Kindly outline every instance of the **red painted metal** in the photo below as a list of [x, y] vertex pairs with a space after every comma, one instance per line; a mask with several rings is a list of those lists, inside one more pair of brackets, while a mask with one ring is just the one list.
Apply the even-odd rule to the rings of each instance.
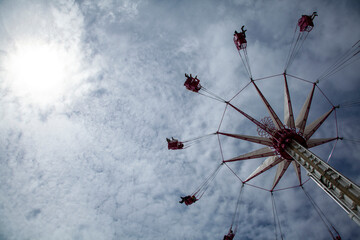
[[170, 150], [174, 150], [183, 149], [184, 145], [184, 144], [176, 139], [172, 138], [173, 139], [169, 139], [167, 138], [168, 145], [168, 149]]
[[277, 154], [272, 150], [270, 151], [265, 153], [261, 153], [252, 155], [245, 154], [238, 157], [233, 158], [228, 160], [222, 161], [225, 162], [231, 162], [244, 160], [253, 159], [259, 158], [273, 156]]
[[286, 162], [280, 174], [276, 180], [273, 184], [273, 186], [270, 191], [273, 191], [276, 186], [284, 174], [291, 162], [291, 160], [290, 160], [286, 161]]
[[238, 93], [234, 95], [228, 102], [230, 102], [242, 92], [245, 88], [249, 86], [251, 82], [249, 82], [238, 92], [236, 92]]
[[338, 138], [339, 136], [339, 131], [338, 133], [339, 129], [338, 131], [338, 125], [336, 113], [336, 109], [335, 109], [334, 113], [336, 128], [336, 134]]
[[219, 131], [221, 126], [226, 112], [228, 105], [229, 104], [226, 104], [222, 117], [218, 127], [217, 131]]
[[273, 146], [276, 152], [283, 158], [288, 160], [292, 160], [292, 157], [286, 153], [285, 149], [287, 144], [293, 140], [297, 141], [298, 143], [307, 148], [307, 144], [305, 139], [299, 134], [294, 130], [290, 129], [283, 129], [279, 130], [274, 133], [274, 137], [272, 138], [273, 142]]
[[224, 157], [221, 143], [219, 135], [217, 135], [219, 145], [220, 151], [222, 157], [222, 161], [224, 161]]
[[339, 106], [335, 106], [325, 94], [322, 90], [317, 84], [316, 86], [321, 93], [326, 99], [328, 101], [330, 105], [336, 108], [339, 108]]
[[300, 185], [293, 186], [284, 188], [276, 189], [272, 190], [272, 192], [284, 191], [285, 190], [296, 188], [301, 187], [301, 183]]
[[305, 138], [306, 140], [310, 139], [310, 138], [316, 131], [324, 122], [327, 118], [332, 112], [335, 108], [334, 106], [328, 113], [325, 114], [327, 115], [324, 115], [320, 122], [315, 126], [314, 127], [310, 132], [306, 133]]
[[189, 195], [189, 196], [184, 197], [184, 202], [186, 206], [187, 204], [187, 206], [192, 204], [196, 202], [198, 200], [194, 195], [192, 196]]
[[251, 142], [257, 143], [268, 146], [272, 146], [272, 141], [270, 140], [271, 139], [258, 137], [243, 135], [234, 134], [219, 132], [216, 133], [219, 134], [223, 135], [240, 139]]
[[[276, 130], [275, 127], [275, 126], [271, 118], [269, 117], [266, 117], [262, 118], [260, 122], [265, 125], [268, 129], [272, 131], [272, 132]], [[257, 131], [259, 136], [264, 137], [265, 137], [269, 138], [270, 136], [269, 134], [262, 129], [258, 127], [257, 126]]]
[[228, 163], [227, 165], [225, 161], [224, 163], [233, 174], [243, 183], [246, 183], [232, 170], [234, 169], [231, 169], [228, 165]]
[[280, 74], [278, 74], [269, 76], [256, 79], [253, 79], [253, 81], [258, 81], [271, 78], [276, 77], [284, 74], [282, 73]]
[[272, 130], [269, 129], [264, 125], [260, 122], [255, 119], [241, 110], [237, 108], [233, 105], [230, 103], [227, 104], [229, 105], [235, 109], [237, 111], [247, 118], [259, 127], [263, 129], [265, 131], [271, 135], [272, 135]]
[[237, 49], [238, 50], [245, 49], [247, 45], [247, 42], [244, 36], [242, 36], [242, 33], [235, 33], [234, 36], [233, 40], [234, 40], [235, 45]]
[[195, 78], [191, 76], [191, 73], [189, 77], [186, 73], [185, 75], [187, 78], [184, 84], [185, 87], [189, 90], [194, 92], [198, 92], [201, 88], [200, 81], [196, 76]]
[[304, 32], [305, 31], [310, 32], [313, 28], [314, 27], [313, 20], [316, 15], [317, 17], [317, 13], [315, 11], [313, 14], [309, 16], [310, 15], [302, 15], [302, 16], [298, 21], [298, 25], [300, 29], [300, 32]]
[[268, 170], [282, 161], [284, 160], [280, 157], [278, 157], [273, 163], [269, 165], [265, 168], [253, 176], [245, 180], [245, 183], [257, 176]]
[[311, 139], [307, 141], [308, 148], [312, 148], [318, 146], [332, 141], [340, 139], [337, 137], [333, 138], [329, 138], [319, 139]]
[[225, 234], [223, 240], [233, 240], [233, 239], [235, 235], [231, 229], [230, 230], [229, 232], [226, 236]]
[[[284, 76], [285, 86], [285, 92], [287, 100], [288, 109], [289, 117], [289, 125], [288, 127], [292, 128], [290, 129], [295, 129], [295, 124], [293, 112], [291, 100], [286, 76], [286, 73], [284, 73], [283, 76]], [[286, 122], [285, 123], [286, 125]]]
[[[304, 133], [305, 128], [306, 124], [310, 109], [314, 92], [316, 84], [317, 83], [313, 83], [313, 87], [309, 96], [309, 100], [306, 105], [303, 106], [303, 108], [306, 107], [306, 109], [305, 113], [303, 117], [300, 121], [298, 128], [299, 128], [299, 133], [302, 134]], [[306, 104], [306, 102], [304, 103]]]
[[243, 25], [241, 29], [243, 31], [239, 33], [236, 30], [234, 33], [234, 37], [233, 39], [236, 47], [239, 52], [241, 49], [245, 49], [247, 45], [246, 36], [245, 32], [247, 31], [243, 29], [245, 28], [244, 27]]
[[242, 182], [245, 184], [252, 187], [262, 190], [266, 191], [270, 191], [270, 190], [256, 185], [250, 184], [247, 182]]
[[281, 129], [285, 127], [275, 112], [266, 99], [262, 93], [253, 80], [250, 82], [252, 82], [261, 98], [266, 106], [268, 111], [269, 111], [270, 115], [271, 119], [272, 118], [275, 125], [277, 129]]

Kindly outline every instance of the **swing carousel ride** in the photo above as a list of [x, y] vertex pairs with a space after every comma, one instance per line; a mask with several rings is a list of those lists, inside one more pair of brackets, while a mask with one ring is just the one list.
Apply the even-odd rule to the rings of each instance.
[[[289, 166], [293, 165], [298, 183], [295, 187], [301, 188], [327, 228], [332, 239], [341, 239], [340, 235], [333, 225], [321, 210], [309, 193], [303, 187], [306, 182], [311, 179], [348, 213], [350, 218], [360, 225], [360, 188], [354, 183], [328, 164], [330, 158], [335, 148], [337, 141], [343, 139], [339, 135], [336, 111], [340, 106], [332, 103], [319, 86], [319, 81], [334, 74], [357, 59], [360, 48], [360, 41], [354, 44], [349, 51], [325, 71], [323, 75], [318, 78], [313, 82], [287, 73], [288, 68], [293, 62], [314, 26], [314, 19], [317, 15], [316, 11], [311, 15], [302, 15], [296, 25], [289, 53], [287, 57], [283, 73], [257, 79], [253, 79], [247, 50], [246, 29], [243, 25], [240, 32], [235, 31], [233, 38], [235, 45], [250, 81], [229, 100], [225, 100], [207, 89], [201, 84], [199, 78], [190, 74], [185, 74], [186, 80], [184, 84], [187, 90], [226, 104], [217, 132], [185, 141], [172, 138], [167, 140], [169, 150], [178, 150], [187, 148], [191, 145], [210, 136], [217, 135], [222, 161], [217, 167], [192, 194], [182, 197], [180, 202], [188, 206], [193, 204], [200, 200], [222, 167], [225, 166], [242, 182], [233, 218], [228, 232], [224, 236], [223, 240], [232, 240], [237, 233], [239, 220], [239, 207], [244, 186], [254, 187], [270, 192], [271, 196], [274, 219], [275, 233], [279, 232], [279, 237], [283, 239], [280, 223], [273, 194]], [[281, 120], [260, 89], [257, 83], [262, 80], [268, 79], [278, 77], [283, 78], [284, 92], [284, 120]], [[248, 114], [233, 103], [235, 98], [250, 85], [254, 87], [268, 112], [269, 116], [258, 120]], [[222, 123], [228, 108], [233, 109], [256, 126], [258, 136], [245, 135], [236, 133], [221, 132]], [[232, 138], [263, 145], [262, 148], [228, 159], [224, 158], [223, 150], [220, 136]], [[295, 118], [293, 110], [293, 103], [290, 96], [289, 77], [294, 81], [302, 81], [309, 86], [310, 91], [300, 111]], [[234, 162], [253, 159], [263, 158], [267, 158], [244, 180], [229, 166]], [[311, 123], [307, 123], [315, 92], [322, 96], [330, 106], [328, 110]], [[252, 180], [275, 166], [277, 168], [271, 188], [267, 189], [254, 185], [248, 181]], [[330, 115], [334, 115], [334, 121], [336, 136], [324, 138], [314, 138], [314, 134], [329, 120]], [[309, 149], [333, 142], [333, 147], [327, 161], [322, 160]], [[301, 167], [305, 170], [309, 178], [303, 182]], [[353, 102], [340, 105], [346, 107], [360, 102]]]

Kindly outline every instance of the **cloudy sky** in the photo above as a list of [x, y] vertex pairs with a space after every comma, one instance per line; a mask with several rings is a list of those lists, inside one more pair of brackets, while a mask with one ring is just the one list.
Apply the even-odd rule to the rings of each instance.
[[[168, 151], [165, 138], [173, 136], [182, 140], [217, 132], [226, 105], [185, 90], [183, 85], [185, 72], [197, 74], [205, 87], [228, 100], [250, 81], [245, 71], [232, 40], [233, 31], [245, 25], [247, 29], [248, 51], [253, 78], [257, 78], [282, 73], [296, 24], [300, 16], [317, 11], [319, 16], [315, 18], [315, 26], [288, 72], [313, 82], [329, 66], [359, 40], [360, 1], [246, 1], [242, 0], [214, 1], [139, 1], [135, 0], [69, 1], [13, 1], [1, 0], [0, 6], [0, 239], [221, 239], [230, 226], [241, 182], [224, 166], [202, 199], [194, 205], [187, 207], [178, 203], [180, 196], [190, 194], [219, 164], [222, 160], [216, 136], [212, 136], [198, 144], [182, 151]], [[284, 239], [330, 239], [329, 233], [300, 187], [274, 193]], [[240, 212], [239, 230], [235, 239], [275, 239], [270, 193], [245, 185]], [[349, 139], [337, 143], [330, 164], [356, 183], [360, 184], [359, 144], [349, 140], [359, 140], [359, 106], [337, 109], [339, 136]], [[353, 64], [319, 83], [320, 87], [334, 105], [359, 99], [359, 60]], [[304, 185], [344, 239], [354, 239], [360, 235], [360, 228], [315, 184], [310, 181]], [[234, 100], [235, 104], [259, 120], [268, 115], [253, 87], [249, 86]], [[283, 116], [283, 83], [281, 78], [259, 81], [259, 86], [282, 119]], [[225, 131], [241, 134], [256, 134], [256, 127], [233, 110], [227, 110], [221, 127]], [[224, 157], [229, 158], [259, 148], [256, 144], [221, 138]], [[290, 85], [295, 114], [297, 115], [312, 85], [291, 79]], [[264, 159], [228, 164], [242, 179], [246, 178]], [[314, 120], [332, 107], [317, 90], [309, 119]], [[318, 137], [336, 137], [336, 125], [333, 114], [327, 124], [319, 130]], [[273, 170], [250, 182], [268, 189], [274, 175]], [[278, 187], [289, 187], [297, 184], [293, 169], [288, 170]], [[327, 160], [334, 142], [314, 150], [321, 157]]]

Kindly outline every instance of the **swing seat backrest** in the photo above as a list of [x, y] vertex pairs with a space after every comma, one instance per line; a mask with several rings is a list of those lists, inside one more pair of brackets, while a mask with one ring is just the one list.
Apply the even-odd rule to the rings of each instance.
[[233, 38], [236, 47], [238, 50], [238, 51], [242, 49], [245, 49], [247, 45], [247, 42], [245, 37], [243, 33], [236, 33], [238, 34], [234, 34], [234, 40]]
[[299, 29], [300, 27], [300, 32], [304, 32], [305, 31], [310, 32], [314, 26], [313, 21], [312, 22], [311, 16], [305, 15], [301, 15], [303, 16], [299, 19], [298, 23]]

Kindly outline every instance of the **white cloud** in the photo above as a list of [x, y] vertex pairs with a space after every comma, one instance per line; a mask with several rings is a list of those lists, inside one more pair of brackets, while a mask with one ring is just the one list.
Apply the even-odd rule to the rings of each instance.
[[[311, 78], [319, 72], [318, 65], [326, 65], [333, 53], [327, 49], [338, 46], [338, 52], [346, 50], [338, 44], [343, 35], [348, 46], [357, 36], [351, 36], [359, 15], [346, 4], [337, 7], [324, 1], [286, 4], [282, 1], [272, 3], [262, 2], [251, 4], [241, 1], [237, 4], [227, 3], [176, 2], [91, 1], [33, 2], [1, 2], [2, 25], [0, 33], [6, 33], [7, 41], [1, 41], [1, 69], [0, 150], [0, 236], [9, 239], [29, 238], [34, 239], [196, 239], [222, 238], [230, 224], [240, 183], [234, 175], [224, 166], [208, 191], [200, 201], [189, 207], [178, 204], [180, 194], [190, 194], [221, 161], [216, 135], [184, 151], [167, 151], [165, 138], [173, 136], [186, 139], [216, 131], [225, 105], [187, 92], [183, 85], [185, 72], [199, 75], [202, 84], [227, 99], [231, 97], [248, 81], [232, 41], [233, 31], [245, 24], [248, 30], [248, 49], [254, 77], [281, 73], [295, 24], [299, 15], [317, 10], [319, 14], [315, 28], [291, 70], [297, 76]], [[57, 46], [70, 58], [64, 79], [67, 89], [56, 102], [42, 109], [35, 103], [27, 103], [5, 87], [11, 79], [4, 76], [4, 59], [15, 49], [20, 40], [34, 39]], [[328, 234], [299, 188], [275, 193], [285, 236], [289, 239], [309, 238], [328, 239]], [[270, 193], [245, 186], [238, 239], [267, 239], [273, 237]], [[345, 239], [358, 235], [358, 228], [315, 184], [307, 183], [305, 187], [332, 218], [334, 224]], [[346, 146], [339, 142], [331, 163], [345, 165], [343, 171], [357, 182], [357, 145]], [[349, 79], [347, 86], [339, 86], [335, 80], [326, 80], [321, 86], [334, 102], [342, 102], [342, 91], [356, 99], [356, 69], [350, 67], [344, 78]], [[282, 117], [283, 89], [280, 78], [259, 83], [265, 94]], [[262, 104], [255, 93], [252, 85], [233, 101], [257, 117], [263, 117]], [[246, 134], [254, 130], [246, 119], [239, 117], [233, 109], [228, 109], [224, 121], [224, 129]], [[228, 139], [223, 144], [225, 158], [255, 149], [259, 146]], [[338, 111], [341, 132], [351, 136], [359, 129], [349, 127], [347, 123], [356, 123], [357, 115]], [[309, 91], [309, 86], [294, 83], [292, 97], [298, 111]], [[254, 161], [229, 164], [240, 177], [245, 178], [257, 167]], [[284, 187], [297, 183], [291, 168], [284, 180]], [[273, 174], [253, 180], [258, 185], [263, 186], [265, 181], [272, 183]], [[340, 25], [340, 36], [331, 42], [333, 29]], [[335, 25], [328, 26], [336, 13], [342, 16]], [[329, 105], [313, 107], [322, 113]], [[345, 159], [341, 150], [347, 149]]]

